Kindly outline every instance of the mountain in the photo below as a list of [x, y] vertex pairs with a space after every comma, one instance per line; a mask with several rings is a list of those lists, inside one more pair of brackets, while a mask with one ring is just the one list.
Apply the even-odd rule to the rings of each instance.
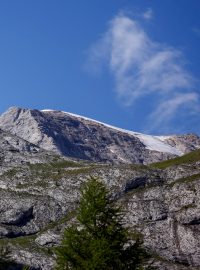
[[11, 132], [4, 131], [0, 129], [0, 171], [2, 174], [2, 169], [5, 168], [8, 170], [10, 168], [14, 168], [15, 166], [19, 166], [23, 164], [26, 164], [27, 162], [31, 164], [50, 162], [57, 156], [51, 152], [45, 150], [17, 136], [10, 133]]
[[[2, 163], [0, 177], [0, 246], [8, 246], [14, 261], [19, 265], [27, 264], [38, 270], [52, 270], [55, 260], [54, 253], [54, 247], [60, 244], [64, 228], [74, 220], [74, 211], [78, 205], [80, 193], [80, 185], [86, 181], [90, 175], [100, 178], [108, 187], [113, 196], [124, 208], [124, 223], [143, 235], [144, 247], [150, 252], [153, 259], [153, 265], [159, 270], [196, 270], [200, 268], [200, 185], [200, 149], [178, 158], [149, 165], [129, 164], [120, 164], [116, 165], [68, 160], [37, 148], [38, 153], [29, 153], [23, 147], [17, 152], [12, 152], [20, 156], [26, 155], [26, 161], [21, 163], [18, 159], [9, 166], [9, 162]], [[9, 154], [10, 148], [4, 148], [4, 155]], [[38, 162], [32, 162], [34, 155], [38, 156]], [[39, 151], [44, 151], [40, 158]], [[6, 139], [8, 139], [8, 135], [4, 132]]]
[[[143, 245], [151, 254], [154, 266], [159, 270], [195, 270], [200, 269], [200, 151], [200, 139], [196, 135], [166, 136], [151, 136], [119, 129], [99, 122], [69, 113], [48, 110], [42, 111], [17, 108], [11, 108], [0, 117], [0, 243], [0, 247], [5, 246], [9, 248], [11, 257], [16, 263], [15, 269], [20, 269], [21, 265], [30, 265], [33, 270], [52, 270], [55, 262], [54, 247], [60, 244], [65, 227], [74, 221], [74, 214], [79, 202], [81, 184], [88, 180], [89, 176], [98, 177], [106, 184], [115, 200], [121, 204], [124, 210], [124, 224], [140, 233], [143, 237]], [[165, 161], [156, 162], [162, 159]]]
[[196, 135], [192, 134], [177, 136], [153, 136], [125, 130], [118, 128], [81, 116], [66, 112], [50, 110], [33, 110], [13, 107], [0, 116], [0, 128], [18, 136], [46, 150], [55, 152], [55, 153], [70, 157], [98, 162], [118, 164], [123, 163], [141, 163], [146, 164], [164, 160], [175, 157], [200, 148], [200, 138]]

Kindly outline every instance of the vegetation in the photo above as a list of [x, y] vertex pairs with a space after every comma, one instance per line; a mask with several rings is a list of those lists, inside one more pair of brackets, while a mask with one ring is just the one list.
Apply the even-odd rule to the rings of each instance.
[[[31, 270], [28, 266], [24, 266], [24, 268], [22, 265], [19, 265], [12, 261], [10, 254], [10, 252], [8, 248], [2, 247], [0, 249], [0, 270], [15, 269], [19, 269], [20, 266], [20, 269], [24, 270]], [[21, 268], [23, 267], [23, 269]]]
[[173, 182], [168, 185], [171, 187], [172, 187], [177, 184], [191, 183], [195, 181], [200, 179], [200, 174], [194, 174], [192, 175], [184, 178], [180, 178]]
[[171, 166], [183, 164], [190, 164], [195, 162], [200, 161], [200, 150], [196, 150], [196, 151], [191, 152], [183, 156], [168, 160], [161, 162], [151, 164], [150, 166], [155, 168], [164, 169]]
[[108, 192], [104, 184], [95, 178], [91, 178], [83, 187], [81, 191], [81, 196], [80, 205], [77, 211], [77, 224], [72, 225], [65, 230], [62, 245], [56, 249], [57, 263], [56, 270], [65, 270], [69, 269], [80, 270], [110, 270], [114, 269], [118, 270], [122, 270], [130, 269], [135, 270], [148, 269], [142, 267], [142, 264], [148, 257], [146, 253], [141, 246], [141, 241], [138, 236], [129, 233], [128, 229], [124, 228], [122, 222], [122, 218], [123, 218], [121, 209], [115, 205]]
[[0, 250], [0, 270], [5, 270], [11, 263], [10, 256], [9, 252], [7, 248], [1, 247]]

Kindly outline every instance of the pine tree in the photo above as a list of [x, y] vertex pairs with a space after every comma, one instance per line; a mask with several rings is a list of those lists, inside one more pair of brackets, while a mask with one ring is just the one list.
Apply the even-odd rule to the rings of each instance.
[[80, 205], [77, 211], [77, 216], [78, 224], [70, 226], [65, 230], [62, 245], [56, 249], [57, 259], [57, 263], [56, 270], [65, 270], [69, 269], [76, 270], [126, 270], [143, 269], [140, 265], [146, 255], [145, 251], [141, 247], [141, 242], [137, 240], [132, 245], [128, 230], [123, 227], [122, 220], [122, 213], [119, 207], [116, 206], [110, 197], [108, 191], [103, 183], [92, 177], [83, 187], [81, 190], [81, 194]]

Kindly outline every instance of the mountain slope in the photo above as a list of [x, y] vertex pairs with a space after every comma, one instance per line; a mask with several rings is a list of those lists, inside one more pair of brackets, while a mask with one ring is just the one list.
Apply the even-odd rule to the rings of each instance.
[[195, 150], [197, 151], [193, 151], [181, 157], [180, 157], [173, 159], [168, 160], [161, 162], [151, 164], [151, 166], [157, 168], [161, 169], [165, 169], [171, 166], [179, 165], [184, 164], [188, 164], [198, 162], [200, 163], [200, 150]]
[[108, 162], [117, 164], [122, 163], [142, 163], [146, 164], [163, 160], [178, 156], [190, 151], [200, 148], [200, 138], [195, 135], [171, 136], [152, 136], [124, 130], [87, 118], [73, 114], [60, 111], [46, 110], [41, 111], [37, 110], [32, 110], [13, 107], [0, 116], [0, 127], [5, 130], [17, 135], [22, 138], [43, 148], [66, 156], [98, 162]]
[[45, 150], [36, 145], [29, 142], [9, 132], [1, 130], [0, 128], [0, 173], [4, 167], [8, 169], [17, 166], [28, 163], [32, 164], [39, 163], [51, 162], [56, 156], [51, 152]]
[[[7, 168], [7, 164], [3, 163], [1, 167], [7, 172], [0, 174], [0, 212], [0, 245], [5, 245], [10, 247], [12, 258], [19, 264], [30, 264], [34, 269], [49, 270], [53, 269], [54, 260], [53, 248], [59, 244], [64, 229], [73, 219], [73, 211], [78, 206], [81, 184], [85, 182], [90, 175], [100, 178], [109, 188], [114, 198], [121, 203], [125, 210], [124, 223], [142, 234], [145, 247], [151, 251], [159, 270], [195, 270], [200, 268], [200, 239], [199, 235], [200, 225], [200, 173], [199, 158], [195, 158], [189, 163], [185, 163], [185, 156], [178, 158], [174, 164], [163, 170], [143, 165], [131, 165], [123, 164], [119, 165], [97, 164], [89, 162], [77, 162], [67, 161], [53, 155], [47, 163], [38, 163], [30, 164], [28, 160], [24, 164], [16, 163], [14, 168]], [[20, 149], [18, 153], [24, 153]], [[10, 149], [5, 149], [5, 153]]]

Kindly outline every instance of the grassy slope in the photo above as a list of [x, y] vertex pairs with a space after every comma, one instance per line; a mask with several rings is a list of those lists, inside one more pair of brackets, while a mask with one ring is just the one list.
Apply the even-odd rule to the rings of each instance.
[[183, 156], [168, 160], [156, 163], [151, 164], [150, 167], [162, 169], [164, 169], [168, 167], [176, 165], [185, 164], [193, 163], [199, 161], [200, 161], [200, 149], [195, 151], [194, 151], [187, 154]]
[[[83, 173], [90, 174], [93, 168], [98, 167], [98, 164], [89, 164], [82, 162], [66, 161], [58, 158], [55, 162], [33, 164], [29, 164], [28, 167], [31, 173], [29, 174], [33, 177], [39, 176], [40, 180], [45, 182], [51, 176], [52, 179], [58, 180], [68, 174], [79, 174]], [[23, 248], [32, 248], [35, 252], [44, 253], [48, 256], [50, 251], [51, 253], [51, 248], [47, 248], [38, 246], [35, 242], [35, 238], [39, 235], [47, 230], [55, 227], [60, 224], [64, 223], [72, 215], [68, 215], [55, 222], [50, 223], [47, 227], [40, 231], [37, 235], [29, 236], [24, 236], [12, 239], [0, 239], [0, 245], [7, 245], [8, 243], [23, 250]], [[122, 165], [120, 166], [125, 167], [132, 168], [133, 170], [142, 169], [148, 169], [150, 170], [155, 168], [164, 169], [171, 166], [176, 165], [192, 163], [200, 160], [200, 150], [195, 151], [181, 157], [157, 163], [152, 164], [148, 166], [142, 165]], [[171, 186], [177, 183], [183, 183], [193, 180], [199, 179], [200, 175], [199, 174], [187, 178], [179, 179], [174, 183], [171, 184]], [[17, 167], [8, 172], [5, 173], [9, 174], [10, 173], [9, 177], [14, 177], [17, 171]], [[153, 187], [151, 186], [139, 189], [133, 191], [135, 192], [142, 192], [148, 188]], [[75, 169], [71, 170], [66, 170], [71, 167]], [[33, 182], [33, 185], [37, 184]], [[101, 167], [105, 166], [99, 165]]]

